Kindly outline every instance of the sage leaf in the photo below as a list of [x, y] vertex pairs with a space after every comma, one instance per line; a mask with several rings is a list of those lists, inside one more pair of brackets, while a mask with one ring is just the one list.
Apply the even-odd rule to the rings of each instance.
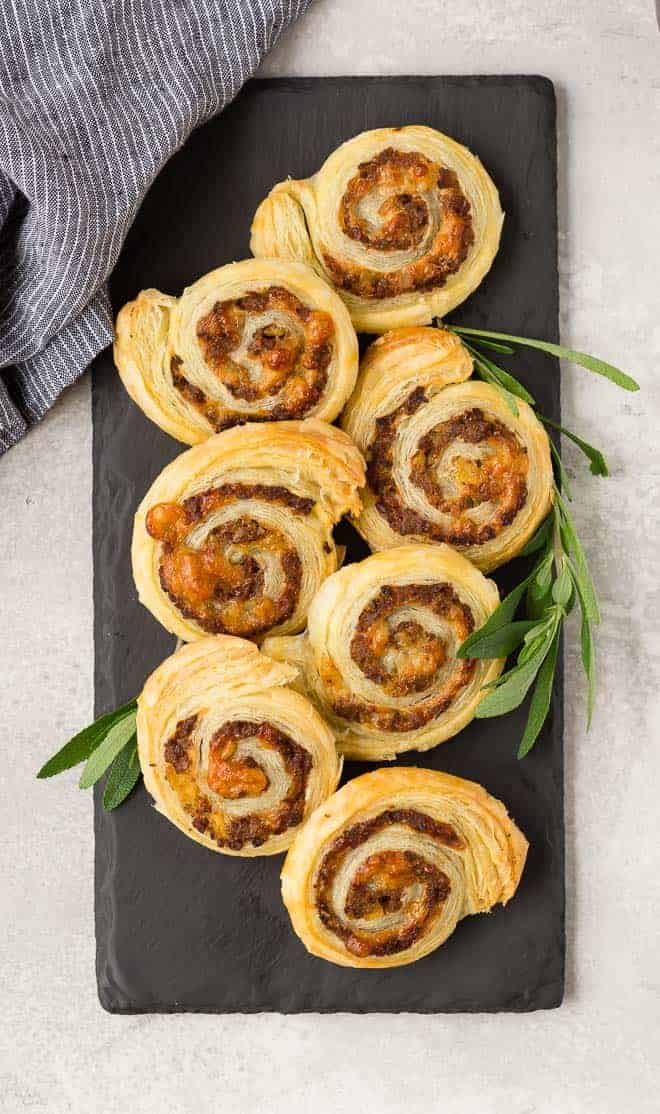
[[631, 377], [616, 367], [594, 356], [550, 342], [487, 330], [455, 326], [451, 327], [461, 336], [484, 337], [488, 339], [524, 346], [540, 350], [548, 354], [570, 361], [606, 378], [625, 390], [633, 392], [639, 390], [639, 384]]
[[553, 523], [553, 516], [551, 512], [546, 518], [533, 536], [520, 551], [520, 556], [528, 556], [543, 548], [551, 535]]
[[456, 656], [460, 658], [469, 658], [476, 655], [472, 655], [472, 647], [483, 637], [491, 634], [510, 623], [534, 574], [534, 570], [513, 589], [498, 606], [485, 623], [476, 631], [472, 632], [456, 651]]
[[470, 648], [469, 657], [480, 659], [495, 659], [508, 656], [520, 645], [528, 631], [537, 626], [536, 621], [523, 621], [511, 622], [490, 634], [481, 634], [486, 629], [482, 627], [480, 631], [476, 632], [477, 636]]
[[550, 645], [544, 643], [543, 647], [532, 657], [522, 665], [517, 667], [505, 676], [501, 684], [487, 694], [477, 707], [475, 714], [477, 718], [490, 718], [504, 714], [518, 707], [523, 701], [540, 668]]
[[495, 383], [496, 386], [514, 417], [519, 417], [519, 409], [515, 397], [498, 383]]
[[132, 737], [115, 758], [110, 768], [103, 795], [103, 808], [107, 811], [113, 810], [125, 800], [135, 786], [141, 775], [136, 739]]
[[576, 581], [576, 586], [581, 612], [581, 658], [587, 681], [587, 731], [590, 727], [592, 719], [595, 700], [595, 650], [593, 640], [593, 634], [587, 606], [582, 593], [580, 583]]
[[79, 783], [81, 789], [89, 788], [101, 777], [111, 763], [135, 733], [136, 713], [132, 712], [112, 727], [98, 747], [92, 752], [83, 770]]
[[584, 601], [590, 621], [598, 624], [600, 617], [595, 590], [588, 568], [585, 555], [571, 519], [566, 505], [560, 494], [556, 491], [556, 498], [560, 513], [560, 530], [561, 538], [572, 564], [576, 585], [579, 589]]
[[602, 452], [561, 425], [542, 415], [539, 415], [540, 420], [545, 424], [560, 432], [579, 447], [584, 454], [590, 461], [590, 470], [592, 474], [605, 477], [609, 476], [609, 471], [606, 461]]
[[475, 360], [475, 370], [478, 376], [496, 388], [515, 417], [519, 416], [519, 409], [515, 398], [499, 381], [498, 377], [491, 372], [485, 365], [474, 350], [470, 350]]
[[532, 635], [524, 644], [517, 661], [516, 668], [522, 668], [528, 660], [535, 656], [548, 645], [551, 639], [555, 626], [555, 621], [541, 624], [536, 624], [534, 629], [538, 632]]
[[479, 338], [478, 343], [478, 347], [501, 354], [511, 355], [515, 355], [515, 349], [509, 345], [494, 341]]
[[512, 394], [526, 402], [531, 406], [535, 406], [535, 400], [519, 380], [491, 360], [468, 342], [464, 342], [470, 353], [486, 367], [486, 369], [501, 386], [505, 388]]
[[583, 611], [581, 627], [581, 657], [587, 680], [587, 730], [590, 730], [595, 702], [595, 654], [590, 620]]
[[553, 551], [547, 550], [537, 564], [527, 590], [526, 608], [528, 619], [540, 619], [551, 600]]
[[549, 443], [552, 457], [556, 466], [559, 477], [559, 485], [562, 492], [568, 500], [572, 500], [572, 495], [569, 478], [564, 466], [560, 455], [553, 441], [550, 439]]
[[135, 709], [137, 701], [133, 700], [123, 706], [111, 712], [105, 714], [76, 734], [41, 767], [36, 776], [41, 779], [52, 777], [87, 760], [90, 755], [103, 740], [113, 725], [121, 720]]
[[559, 576], [554, 582], [552, 586], [552, 599], [560, 606], [565, 607], [569, 602], [573, 588], [573, 579], [568, 565], [565, 561]]
[[548, 713], [551, 700], [560, 636], [559, 627], [555, 634], [550, 648], [539, 669], [531, 699], [528, 717], [524, 732], [518, 750], [518, 759], [523, 758], [531, 749], [536, 741]]

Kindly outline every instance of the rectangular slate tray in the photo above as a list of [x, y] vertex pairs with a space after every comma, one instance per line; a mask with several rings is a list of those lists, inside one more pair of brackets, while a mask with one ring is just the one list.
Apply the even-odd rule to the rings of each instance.
[[[505, 802], [531, 842], [529, 858], [518, 894], [507, 908], [464, 920], [444, 947], [413, 966], [379, 972], [341, 969], [309, 956], [291, 930], [279, 894], [280, 858], [243, 860], [212, 853], [186, 838], [153, 809], [142, 785], [115, 813], [103, 813], [98, 792], [95, 811], [97, 976], [101, 1004], [111, 1012], [177, 1011], [240, 1012], [269, 1011], [521, 1011], [558, 1006], [562, 1000], [564, 961], [562, 694], [559, 680], [543, 734], [532, 754], [519, 764], [515, 755], [526, 712], [474, 723], [453, 740], [424, 755], [401, 759], [478, 780]], [[501, 250], [484, 284], [453, 317], [454, 321], [551, 339], [558, 336], [555, 105], [553, 87], [546, 78], [526, 77], [285, 79], [250, 82], [229, 110], [196, 132], [156, 180], [133, 225], [110, 286], [115, 309], [149, 285], [174, 293], [219, 264], [249, 255], [249, 222], [259, 201], [279, 179], [310, 175], [339, 143], [364, 129], [421, 122], [448, 133], [477, 152], [499, 187], [506, 216]], [[97, 715], [131, 698], [175, 643], [136, 600], [128, 559], [133, 512], [151, 481], [183, 448], [145, 419], [123, 391], [108, 350], [95, 362], [93, 381], [94, 456], [95, 666]], [[515, 365], [548, 416], [560, 418], [558, 367], [540, 354], [523, 353]], [[350, 559], [360, 559], [366, 549], [348, 525], [338, 529]], [[522, 573], [521, 562], [496, 577], [503, 587]], [[350, 763], [346, 778], [362, 770]]]

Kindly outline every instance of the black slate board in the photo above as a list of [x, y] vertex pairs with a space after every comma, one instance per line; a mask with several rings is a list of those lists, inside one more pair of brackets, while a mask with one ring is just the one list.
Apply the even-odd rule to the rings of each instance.
[[[521, 764], [514, 758], [525, 712], [474, 723], [456, 739], [427, 754], [401, 760], [476, 779], [505, 801], [532, 844], [519, 893], [507, 908], [463, 921], [445, 946], [414, 966], [380, 972], [343, 970], [309, 956], [292, 932], [279, 896], [280, 857], [242, 861], [212, 853], [186, 839], [152, 808], [141, 786], [117, 812], [105, 814], [96, 798], [96, 915], [98, 988], [102, 1006], [113, 1012], [173, 1011], [244, 1012], [267, 1011], [520, 1011], [559, 1006], [563, 993], [564, 919], [561, 683], [557, 684], [550, 716], [535, 751]], [[489, 277], [452, 320], [551, 339], [558, 335], [555, 102], [552, 83], [540, 77], [410, 78], [269, 80], [251, 82], [222, 116], [199, 130], [167, 166], [146, 199], [130, 233], [111, 284], [115, 309], [148, 285], [174, 293], [220, 263], [248, 256], [249, 224], [255, 207], [276, 180], [312, 173], [338, 143], [366, 128], [422, 122], [448, 133], [477, 151], [500, 189], [506, 219], [502, 247]], [[99, 715], [134, 695], [153, 668], [173, 649], [173, 640], [137, 602], [128, 562], [132, 515], [148, 484], [182, 448], [148, 421], [126, 397], [107, 351], [95, 363], [93, 385], [96, 708]], [[559, 367], [531, 352], [516, 364], [547, 415], [559, 418]], [[364, 546], [345, 524], [339, 530], [353, 560], [364, 555]], [[520, 576], [520, 563], [496, 578], [503, 586]], [[346, 776], [362, 771], [351, 763]]]

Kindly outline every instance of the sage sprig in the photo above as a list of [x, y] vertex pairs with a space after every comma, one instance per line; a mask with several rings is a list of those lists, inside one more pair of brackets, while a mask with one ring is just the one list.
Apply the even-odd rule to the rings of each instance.
[[[520, 706], [532, 690], [527, 719], [517, 756], [522, 759], [533, 748], [549, 711], [563, 623], [577, 603], [581, 614], [581, 658], [587, 681], [587, 729], [591, 722], [595, 697], [595, 664], [594, 629], [600, 619], [595, 589], [584, 551], [567, 506], [571, 498], [568, 478], [555, 444], [550, 442], [556, 478], [553, 509], [520, 554], [537, 557], [531, 573], [513, 589], [481, 628], [471, 634], [457, 651], [460, 658], [505, 658], [518, 651], [517, 660], [490, 685], [476, 712], [477, 719], [502, 715]], [[473, 358], [475, 374], [496, 387], [514, 414], [518, 414], [518, 399], [536, 408], [534, 396], [508, 371], [500, 367], [486, 352], [513, 355], [517, 345], [535, 348], [583, 366], [630, 392], [640, 389], [636, 381], [616, 367], [590, 355], [552, 343], [485, 330], [445, 325], [459, 336]], [[589, 460], [591, 473], [606, 478], [610, 472], [603, 453], [580, 437], [537, 411], [537, 417], [548, 427], [567, 436]], [[524, 598], [526, 619], [514, 618]]]
[[123, 802], [132, 790], [140, 776], [140, 768], [137, 751], [136, 716], [137, 704], [135, 698], [121, 707], [102, 716], [77, 734], [55, 753], [42, 767], [37, 774], [37, 778], [49, 778], [85, 762], [79, 782], [80, 789], [90, 788], [109, 770], [103, 797], [103, 806], [108, 812]]
[[138, 756], [136, 735], [133, 736], [113, 761], [105, 785], [103, 797], [103, 806], [106, 811], [111, 811], [124, 801], [136, 784], [141, 775], [141, 770]]
[[[623, 389], [633, 392], [639, 390], [639, 384], [624, 372], [610, 364], [590, 355], [549, 342], [479, 329], [444, 324], [443, 326], [458, 335], [472, 357], [476, 376], [498, 388], [514, 415], [518, 415], [518, 398], [535, 408], [537, 402], [527, 389], [508, 371], [496, 364], [484, 350], [510, 355], [515, 353], [515, 344], [531, 347], [580, 365], [608, 379]], [[589, 461], [591, 472], [596, 475], [609, 476], [609, 470], [602, 452], [571, 431], [537, 411], [537, 416], [543, 424], [562, 433], [580, 448]], [[565, 491], [567, 487], [567, 477], [555, 449], [551, 446]]]
[[[507, 657], [518, 650], [517, 660], [490, 685], [476, 712], [477, 718], [488, 718], [505, 714], [520, 706], [531, 689], [532, 693], [525, 729], [518, 749], [518, 758], [524, 757], [535, 744], [549, 710], [563, 623], [578, 601], [582, 614], [582, 658], [587, 680], [587, 726], [590, 724], [594, 698], [595, 666], [593, 631], [599, 617], [593, 584], [565, 502], [557, 489], [554, 507], [528, 546], [528, 552], [536, 552], [538, 556], [531, 573], [506, 597], [481, 628], [470, 635], [457, 651], [460, 658], [490, 658]], [[521, 620], [513, 618], [524, 598], [527, 619]]]
[[625, 372], [597, 357], [547, 341], [469, 327], [451, 325], [446, 326], [463, 338], [471, 338], [470, 343], [475, 341], [483, 347], [508, 354], [513, 354], [517, 346], [532, 348], [579, 365], [590, 371], [605, 377], [623, 389], [632, 392], [639, 390], [639, 384]]

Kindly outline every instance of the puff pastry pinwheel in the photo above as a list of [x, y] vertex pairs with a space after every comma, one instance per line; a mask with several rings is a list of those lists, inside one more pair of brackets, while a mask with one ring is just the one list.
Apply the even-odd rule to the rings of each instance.
[[133, 573], [140, 600], [168, 630], [187, 642], [209, 634], [229, 634], [258, 640], [269, 632], [287, 633], [303, 629], [310, 601], [323, 580], [336, 569], [338, 561], [331, 528], [345, 512], [359, 513], [359, 488], [365, 479], [362, 457], [347, 436], [338, 429], [313, 419], [299, 422], [248, 425], [227, 430], [180, 454], [157, 478], [142, 501], [135, 516], [132, 550]]
[[158, 667], [147, 681], [138, 700], [137, 724], [139, 756], [145, 783], [160, 812], [192, 839], [212, 850], [242, 856], [267, 855], [285, 851], [303, 820], [336, 789], [341, 769], [331, 731], [308, 701], [288, 686], [296, 671], [265, 658], [251, 642], [228, 636], [214, 636], [182, 647]]
[[250, 259], [215, 269], [186, 289], [178, 300], [153, 289], [143, 291], [120, 311], [116, 322], [115, 362], [128, 393], [147, 416], [176, 439], [193, 445], [228, 427], [248, 421], [268, 421], [314, 417], [331, 422], [339, 413], [354, 385], [358, 362], [357, 338], [342, 299], [311, 269], [303, 264], [282, 260]]
[[368, 460], [368, 487], [363, 496], [363, 509], [355, 525], [374, 551], [413, 541], [445, 542], [455, 547], [485, 572], [517, 556], [550, 509], [554, 487], [549, 441], [545, 430], [527, 403], [517, 399], [517, 416], [496, 386], [471, 378], [472, 358], [455, 333], [443, 329], [410, 327], [391, 331], [372, 343], [363, 359], [358, 384], [341, 420], [343, 427]]
[[315, 702], [332, 727], [340, 749], [346, 757], [369, 760], [391, 759], [403, 751], [428, 749], [458, 733], [473, 717], [484, 687], [501, 673], [502, 660], [457, 659], [456, 650], [470, 633], [482, 625], [500, 602], [497, 587], [456, 551], [447, 546], [405, 546], [372, 555], [360, 563], [351, 564], [329, 577], [318, 591], [309, 609], [307, 633], [299, 637], [269, 637], [262, 646], [265, 654], [297, 666], [300, 671], [299, 687]]
[[337, 289], [346, 303], [357, 331], [380, 333], [395, 326], [430, 323], [434, 316], [443, 316], [469, 296], [488, 272], [498, 248], [503, 217], [496, 188], [477, 157], [461, 144], [429, 127], [412, 126], [365, 131], [337, 148], [313, 177], [305, 180], [287, 180], [276, 185], [257, 210], [252, 224], [251, 251], [257, 256], [297, 259], [310, 264]]
[[371, 968], [402, 966], [421, 959], [446, 941], [462, 917], [488, 911], [498, 903], [506, 904], [516, 891], [524, 868], [528, 843], [501, 803], [476, 783], [431, 770], [412, 768], [379, 769], [350, 781], [317, 809], [295, 838], [282, 870], [282, 892], [294, 929], [310, 953], [341, 966]]

